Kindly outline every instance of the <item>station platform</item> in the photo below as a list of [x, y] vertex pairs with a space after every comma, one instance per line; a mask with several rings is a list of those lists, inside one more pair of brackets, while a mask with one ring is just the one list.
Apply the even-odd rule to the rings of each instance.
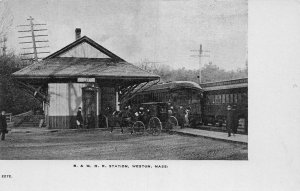
[[[205, 130], [189, 128], [185, 128], [181, 129], [179, 127], [176, 129], [171, 130], [171, 132], [178, 134], [192, 136], [196, 136], [219, 140], [236, 143], [248, 144], [248, 135], [239, 134], [233, 135], [230, 136], [232, 137], [228, 137], [228, 134], [225, 132], [221, 132]], [[102, 131], [109, 131], [106, 129], [97, 129], [99, 128], [93, 129], [53, 129], [41, 128], [31, 127], [33, 128], [27, 127], [23, 127], [25, 128], [15, 128], [9, 129], [9, 132], [14, 133], [45, 133], [60, 132], [65, 131], [63, 132], [78, 131], [89, 131], [93, 130], [93, 131], [97, 130]], [[118, 129], [120, 128], [114, 128], [114, 130]]]
[[228, 138], [228, 134], [224, 132], [220, 132], [204, 130], [189, 128], [184, 128], [182, 129], [175, 129], [171, 131], [178, 134], [180, 134], [194, 136], [196, 136], [208, 138], [225, 141], [237, 143], [248, 144], [248, 135], [238, 134], [232, 135], [229, 137]]

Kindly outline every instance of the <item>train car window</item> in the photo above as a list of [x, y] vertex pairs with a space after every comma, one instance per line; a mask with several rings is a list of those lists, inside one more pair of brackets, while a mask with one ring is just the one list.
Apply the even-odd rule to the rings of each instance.
[[242, 103], [246, 104], [248, 101], [247, 93], [243, 93], [242, 96]]
[[229, 103], [230, 99], [229, 98], [229, 94], [226, 94], [226, 103]]
[[215, 95], [215, 104], [218, 104], [219, 102], [219, 95]]
[[161, 93], [161, 100], [165, 102], [167, 101], [164, 93]]
[[225, 94], [222, 94], [222, 104], [226, 103], [225, 102]]
[[221, 98], [220, 100], [221, 95], [216, 95], [216, 104], [222, 103], [221, 102]]
[[233, 103], [233, 94], [230, 94], [230, 103]]
[[207, 96], [207, 100], [206, 98], [205, 101], [207, 104], [211, 104], [212, 102], [212, 97], [211, 96]]
[[234, 103], [237, 103], [238, 101], [238, 99], [237, 94], [234, 94]]
[[242, 102], [242, 98], [241, 93], [239, 93], [237, 94], [238, 98], [238, 103], [241, 103]]

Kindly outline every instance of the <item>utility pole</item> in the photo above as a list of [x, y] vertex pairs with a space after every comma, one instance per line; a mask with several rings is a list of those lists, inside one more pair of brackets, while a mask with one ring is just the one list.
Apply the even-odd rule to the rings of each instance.
[[200, 85], [202, 81], [201, 72], [202, 68], [201, 59], [203, 57], [209, 57], [209, 55], [203, 55], [203, 52], [211, 52], [209, 51], [204, 51], [202, 48], [202, 44], [200, 44], [200, 46], [199, 50], [192, 50], [190, 51], [197, 52], [198, 52], [198, 55], [191, 55], [191, 57], [198, 57], [199, 59], [199, 83]]
[[[37, 46], [37, 43], [41, 43], [50, 42], [47, 40], [36, 40], [37, 37], [45, 37], [49, 35], [43, 34], [35, 34], [36, 32], [47, 31], [47, 29], [45, 28], [37, 28], [35, 27], [47, 25], [45, 24], [34, 24], [33, 21], [35, 19], [30, 16], [27, 20], [29, 21], [29, 25], [18, 25], [18, 27], [30, 27], [30, 29], [26, 29], [18, 31], [18, 32], [23, 33], [28, 33], [24, 36], [21, 36], [18, 38], [25, 39], [31, 38], [32, 41], [25, 41], [18, 43], [21, 44], [32, 44], [32, 47], [26, 47], [21, 49], [28, 50], [32, 50], [32, 52], [20, 54], [24, 56], [31, 55], [33, 55], [33, 60], [35, 61], [39, 61], [37, 60], [42, 58], [43, 57], [39, 57], [39, 54], [51, 53], [48, 51], [37, 51], [37, 49], [42, 48], [47, 48], [50, 46], [46, 45]], [[22, 59], [25, 60], [32, 60], [30, 59]]]

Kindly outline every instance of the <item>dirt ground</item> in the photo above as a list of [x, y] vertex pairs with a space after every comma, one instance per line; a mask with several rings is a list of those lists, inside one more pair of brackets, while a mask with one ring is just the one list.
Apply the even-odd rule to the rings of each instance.
[[118, 129], [112, 133], [106, 131], [94, 130], [88, 131], [64, 131], [36, 133], [9, 133], [5, 141], [0, 141], [0, 159], [5, 160], [17, 159], [18, 160], [108, 160], [248, 160], [248, 149], [247, 145], [225, 142], [217, 140], [213, 140], [205, 138], [163, 133], [158, 136], [155, 136], [146, 134], [142, 135], [136, 134], [131, 135], [128, 131], [122, 135]]

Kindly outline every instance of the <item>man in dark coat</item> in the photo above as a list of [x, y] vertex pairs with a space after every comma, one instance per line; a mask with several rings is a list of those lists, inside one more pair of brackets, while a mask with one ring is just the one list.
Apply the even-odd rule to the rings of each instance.
[[0, 126], [1, 140], [5, 140], [5, 135], [7, 132], [7, 124], [6, 120], [5, 111], [2, 111], [0, 115]]
[[76, 120], [77, 128], [84, 126], [83, 125], [83, 118], [81, 112], [81, 107], [79, 107], [77, 113]]
[[233, 129], [232, 127], [233, 134], [236, 134], [237, 132], [238, 127], [239, 123], [238, 115], [236, 105], [234, 105], [233, 108]]
[[130, 107], [126, 106], [125, 107], [121, 112], [121, 116], [122, 120], [120, 127], [121, 129], [121, 133], [125, 132], [124, 131], [124, 127], [128, 127], [129, 123], [129, 122], [131, 119]]
[[226, 128], [228, 133], [228, 137], [230, 137], [232, 132], [233, 124], [233, 113], [232, 109], [230, 105], [228, 105], [227, 110], [227, 115], [226, 124]]
[[184, 110], [182, 106], [180, 106], [177, 114], [177, 117], [179, 125], [181, 128], [184, 128], [184, 122], [185, 114]]

